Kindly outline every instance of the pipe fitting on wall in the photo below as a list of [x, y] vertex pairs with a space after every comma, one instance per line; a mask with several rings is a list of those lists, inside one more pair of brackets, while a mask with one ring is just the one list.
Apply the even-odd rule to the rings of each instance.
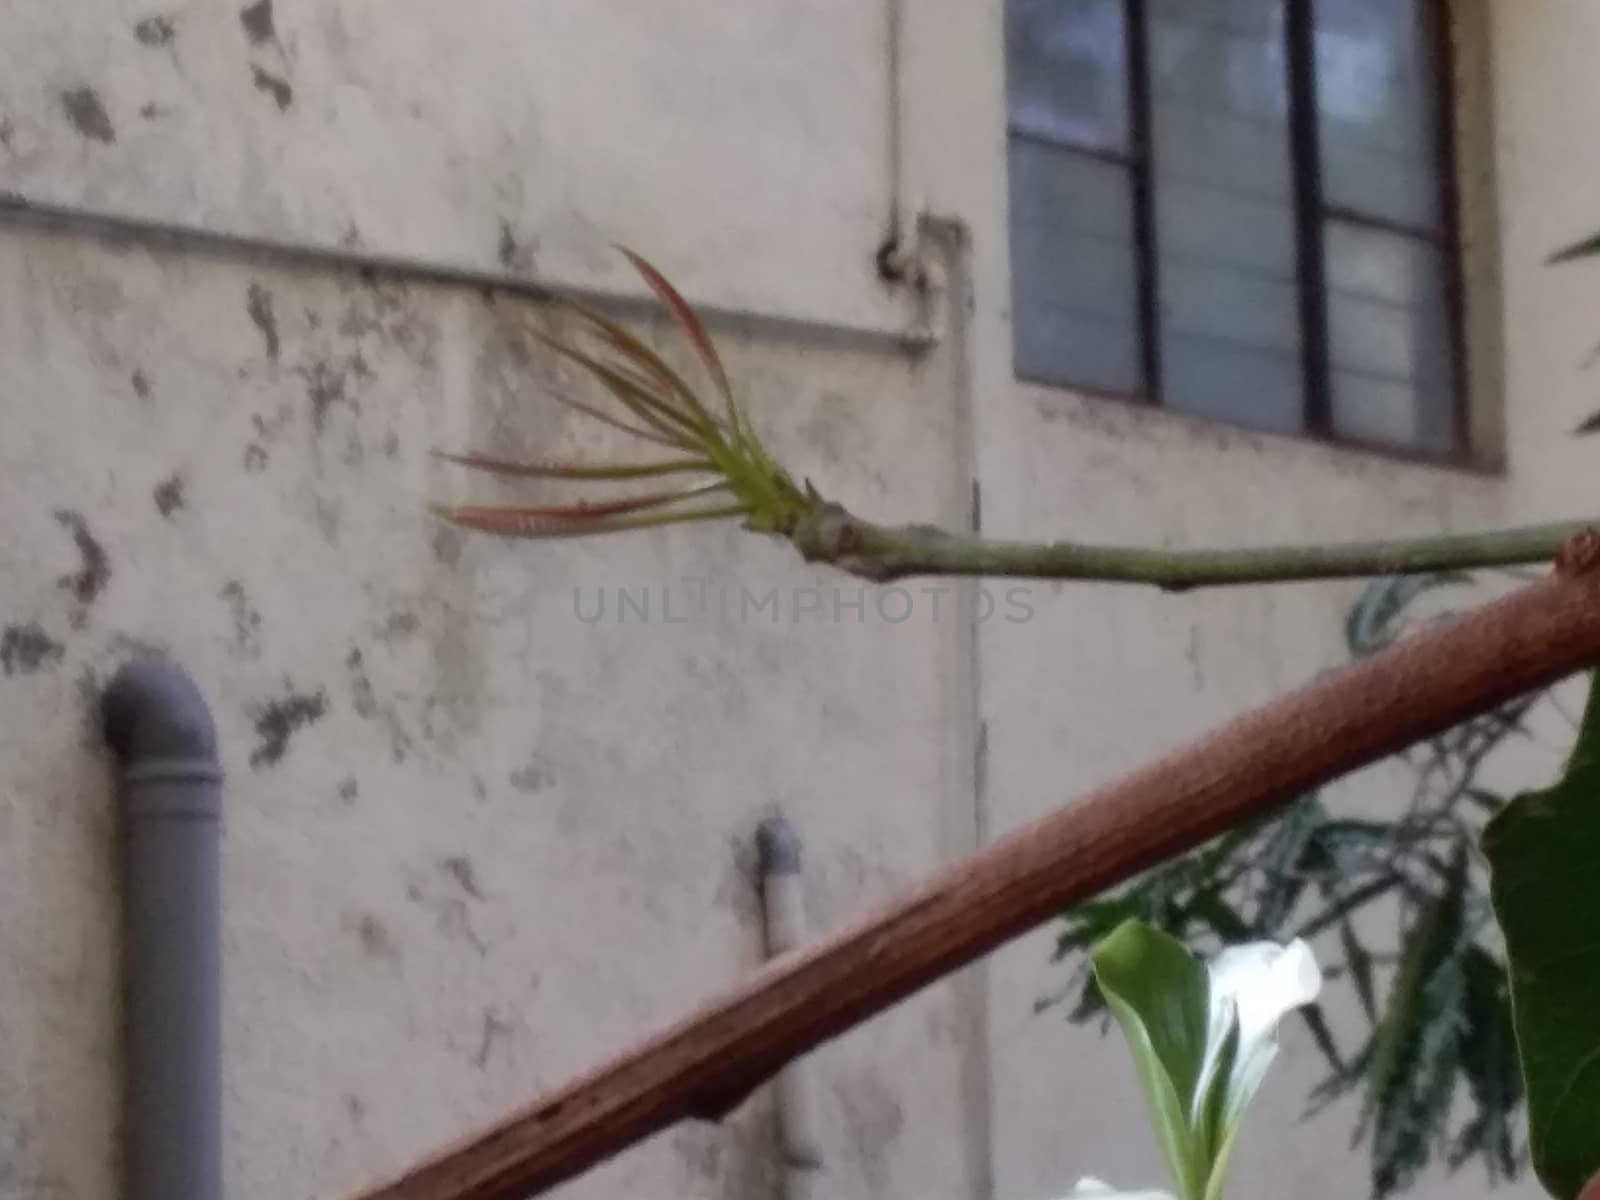
[[[783, 817], [775, 817], [762, 822], [756, 834], [764, 912], [767, 958], [775, 957], [809, 940], [801, 876], [801, 844], [794, 830]], [[813, 1173], [823, 1165], [820, 1126], [811, 1064], [803, 1058], [786, 1066], [775, 1082], [783, 1166], [786, 1172], [785, 1191], [790, 1200], [804, 1200]]]
[[138, 661], [123, 666], [102, 695], [103, 732], [120, 765], [119, 793], [122, 807], [126, 1089], [126, 1195], [132, 1200], [222, 1200], [219, 834], [222, 780], [214, 721], [199, 690], [183, 671], [164, 662]]

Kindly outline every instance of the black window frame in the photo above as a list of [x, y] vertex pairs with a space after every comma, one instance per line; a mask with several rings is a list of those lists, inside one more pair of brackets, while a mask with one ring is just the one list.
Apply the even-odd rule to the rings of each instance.
[[[1440, 217], [1437, 230], [1384, 218], [1328, 203], [1323, 184], [1313, 0], [1284, 0], [1290, 151], [1295, 232], [1296, 280], [1302, 338], [1303, 429], [1289, 436], [1355, 448], [1388, 457], [1468, 467], [1478, 466], [1472, 435], [1466, 344], [1456, 120], [1457, 87], [1450, 0], [1418, 0], [1434, 64], [1434, 160]], [[1324, 236], [1332, 221], [1425, 243], [1438, 251], [1442, 264], [1453, 426], [1451, 444], [1443, 450], [1353, 437], [1335, 430], [1332, 418], [1332, 387]], [[1051, 147], [1125, 168], [1130, 180], [1137, 325], [1143, 386], [1129, 392], [1028, 375], [1013, 356], [1013, 374], [1027, 382], [1163, 409], [1159, 251], [1156, 214], [1147, 0], [1121, 0], [1127, 65], [1127, 149], [1122, 151], [1019, 128], [1007, 104], [1007, 139]], [[1244, 424], [1207, 417], [1207, 421], [1251, 429]]]

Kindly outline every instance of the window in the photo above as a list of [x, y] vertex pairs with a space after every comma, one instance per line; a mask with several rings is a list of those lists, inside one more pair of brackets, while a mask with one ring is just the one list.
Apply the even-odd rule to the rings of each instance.
[[1265, 430], [1317, 436], [1444, 458], [1464, 450], [1453, 172], [1444, 0], [1006, 0], [1014, 345], [1017, 374], [1039, 382], [1150, 400], [1175, 410]]

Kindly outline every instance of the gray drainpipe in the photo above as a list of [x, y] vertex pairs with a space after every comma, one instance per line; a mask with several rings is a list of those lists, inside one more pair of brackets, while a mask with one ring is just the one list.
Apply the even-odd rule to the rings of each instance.
[[[761, 822], [756, 835], [761, 878], [767, 958], [773, 958], [807, 942], [809, 933], [804, 904], [801, 871], [801, 842], [785, 818], [777, 817]], [[776, 1079], [776, 1095], [785, 1200], [808, 1200], [815, 1192], [823, 1162], [816, 1086], [810, 1061], [803, 1058], [787, 1065]]]
[[219, 848], [221, 779], [214, 724], [202, 695], [184, 672], [164, 663], [140, 661], [124, 665], [107, 688], [102, 700], [105, 737], [121, 764], [126, 1060], [126, 1163], [128, 1200], [222, 1200], [220, 1037], [220, 945]]

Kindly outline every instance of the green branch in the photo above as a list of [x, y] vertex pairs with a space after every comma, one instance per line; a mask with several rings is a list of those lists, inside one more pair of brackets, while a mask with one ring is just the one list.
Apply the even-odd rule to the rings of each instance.
[[807, 561], [825, 563], [874, 582], [887, 582], [914, 576], [981, 576], [1144, 584], [1171, 591], [1208, 587], [1367, 577], [1547, 563], [1554, 560], [1567, 540], [1595, 523], [1575, 521], [1475, 533], [1311, 545], [1272, 546], [1234, 549], [1161, 549], [1064, 541], [1040, 543], [995, 540], [924, 525], [881, 525], [861, 519], [835, 503], [817, 500], [785, 532]]
[[[881, 583], [914, 576], [980, 576], [1143, 584], [1173, 591], [1219, 586], [1430, 573], [1551, 562], [1570, 537], [1592, 526], [1576, 521], [1480, 533], [1332, 544], [1229, 549], [1164, 549], [1069, 542], [1033, 543], [998, 541], [923, 525], [886, 526], [864, 520], [797, 483], [757, 437], [707, 332], [685, 300], [653, 266], [624, 251], [680, 329], [715, 386], [716, 396], [703, 398], [661, 356], [618, 323], [574, 301], [566, 304], [577, 331], [567, 334], [529, 330], [536, 339], [588, 372], [612, 398], [613, 412], [568, 399], [576, 409], [640, 441], [654, 457], [644, 462], [581, 463], [537, 458], [523, 462], [485, 453], [441, 454], [447, 461], [490, 474], [572, 482], [624, 484], [681, 473], [702, 479], [674, 490], [532, 506], [436, 505], [436, 513], [457, 524], [507, 537], [558, 538], [637, 530], [659, 525], [743, 517], [747, 529], [787, 537], [805, 557]], [[711, 492], [727, 493], [733, 503], [712, 507], [681, 507]]]

